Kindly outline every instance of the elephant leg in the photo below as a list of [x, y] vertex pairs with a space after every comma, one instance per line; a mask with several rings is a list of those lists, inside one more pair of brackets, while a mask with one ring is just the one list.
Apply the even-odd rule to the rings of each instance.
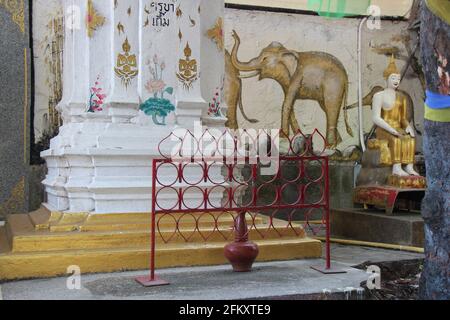
[[283, 103], [282, 112], [282, 123], [281, 121], [282, 136], [289, 136], [289, 132], [293, 111], [293, 106], [296, 100], [297, 93], [301, 84], [301, 79], [293, 79], [289, 88], [285, 96], [285, 99]]
[[292, 130], [295, 136], [300, 130], [299, 124], [295, 114], [295, 112], [293, 109], [291, 112], [290, 121], [290, 125]]
[[330, 93], [325, 95], [323, 104], [321, 106], [325, 112], [327, 119], [327, 132], [326, 136], [327, 142], [327, 147], [334, 149], [338, 144], [342, 142], [342, 139], [337, 129], [340, 112], [340, 109], [342, 105], [343, 93], [339, 95], [334, 94]]
[[228, 106], [227, 117], [227, 121], [225, 125], [227, 127], [231, 129], [238, 129], [237, 114], [237, 109], [240, 97], [239, 92], [239, 88], [232, 88], [226, 97], [226, 102]]

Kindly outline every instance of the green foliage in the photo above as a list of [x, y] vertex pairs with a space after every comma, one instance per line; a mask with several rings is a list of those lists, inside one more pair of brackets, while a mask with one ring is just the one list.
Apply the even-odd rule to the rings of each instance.
[[[158, 125], [165, 125], [165, 119], [171, 112], [175, 111], [175, 106], [168, 99], [160, 98], [156, 98], [154, 97], [149, 99], [144, 103], [140, 107], [140, 111], [141, 110], [147, 115], [153, 117], [153, 121]], [[164, 120], [161, 122], [157, 120], [157, 116]], [[173, 91], [172, 87], [167, 89], [172, 89], [172, 93]]]
[[172, 95], [174, 91], [173, 87], [167, 87], [164, 91], [164, 92], [170, 94], [168, 95]]

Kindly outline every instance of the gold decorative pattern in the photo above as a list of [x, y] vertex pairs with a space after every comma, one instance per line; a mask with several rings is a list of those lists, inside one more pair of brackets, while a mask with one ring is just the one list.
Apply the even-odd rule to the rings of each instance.
[[425, 177], [417, 176], [406, 176], [390, 175], [388, 178], [388, 185], [399, 188], [423, 189], [426, 188], [427, 184], [426, 179]]
[[96, 31], [98, 27], [100, 27], [104, 25], [106, 18], [98, 14], [94, 7], [92, 0], [88, 0], [88, 11], [86, 19], [86, 22], [88, 35], [91, 39], [93, 37], [94, 31]]
[[13, 22], [17, 24], [18, 25], [21, 32], [21, 33], [25, 33], [25, 28], [24, 7], [24, 1], [22, 0], [0, 0], [0, 6], [2, 6], [6, 8], [6, 10], [10, 12], [12, 17]]
[[392, 54], [390, 61], [390, 62], [383, 75], [386, 80], [391, 74], [400, 74], [400, 72], [397, 67], [396, 64], [394, 54]]
[[207, 31], [206, 36], [214, 42], [215, 42], [219, 50], [222, 51], [224, 50], [224, 46], [223, 25], [223, 21], [221, 17], [219, 17], [213, 27]]
[[189, 15], [190, 27], [195, 27], [196, 25], [196, 21], [190, 16]]
[[121, 79], [126, 88], [132, 82], [130, 81], [138, 75], [137, 59], [135, 54], [130, 54], [131, 47], [128, 41], [127, 37], [122, 46], [124, 53], [118, 55], [117, 61], [115, 69], [115, 74]]
[[179, 59], [179, 72], [176, 74], [180, 82], [182, 83], [185, 90], [189, 90], [192, 86], [193, 82], [198, 81], [198, 68], [196, 59], [191, 59], [192, 52], [189, 46], [188, 42], [184, 50], [185, 59]]
[[179, 4], [176, 10], [176, 14], [177, 18], [181, 18], [183, 15], [183, 13], [180, 7], [180, 6]]
[[123, 33], [125, 33], [124, 25], [119, 21], [119, 23], [117, 25], [118, 34], [121, 35]]

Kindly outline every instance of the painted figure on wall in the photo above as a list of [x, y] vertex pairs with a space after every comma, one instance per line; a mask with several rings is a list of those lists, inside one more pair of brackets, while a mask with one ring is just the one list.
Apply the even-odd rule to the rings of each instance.
[[[342, 140], [337, 128], [341, 108], [346, 107], [348, 92], [348, 77], [345, 68], [337, 58], [324, 52], [298, 52], [287, 49], [278, 42], [274, 42], [260, 52], [259, 56], [247, 62], [240, 62], [237, 56], [240, 44], [240, 39], [237, 33], [233, 30], [233, 37], [235, 42], [231, 55], [231, 61], [234, 67], [240, 72], [252, 72], [247, 77], [254, 77], [259, 76], [259, 80], [269, 78], [278, 82], [282, 87], [285, 97], [282, 107], [282, 123], [281, 128], [285, 134], [289, 134], [290, 130], [296, 132], [300, 129], [293, 109], [296, 100], [312, 100], [317, 101], [326, 115], [327, 121], [327, 146], [334, 149]], [[232, 110], [229, 114], [229, 123], [236, 124], [236, 112]], [[348, 134], [354, 136], [348, 123], [347, 114], [345, 114], [345, 121]], [[238, 107], [231, 103], [229, 109]]]
[[167, 85], [164, 80], [164, 71], [166, 68], [166, 63], [156, 54], [152, 58], [151, 62], [149, 58], [146, 62], [151, 76], [149, 80], [145, 83], [145, 88], [152, 96], [141, 105], [140, 108], [146, 115], [151, 116], [154, 124], [159, 125], [166, 125], [166, 119], [169, 114], [175, 111], [175, 107], [171, 101], [165, 98], [164, 94], [173, 95], [174, 91], [173, 87]]
[[127, 37], [122, 46], [123, 50], [123, 54], [118, 54], [117, 61], [115, 69], [115, 73], [122, 81], [125, 87], [128, 87], [132, 80], [137, 76], [139, 71], [138, 68], [138, 64], [136, 55], [130, 53], [131, 47], [128, 41]]
[[192, 87], [193, 83], [198, 80], [199, 76], [198, 71], [197, 60], [192, 57], [192, 51], [190, 47], [188, 41], [184, 50], [185, 58], [179, 60], [179, 64], [178, 71], [176, 75], [185, 90], [189, 91]]

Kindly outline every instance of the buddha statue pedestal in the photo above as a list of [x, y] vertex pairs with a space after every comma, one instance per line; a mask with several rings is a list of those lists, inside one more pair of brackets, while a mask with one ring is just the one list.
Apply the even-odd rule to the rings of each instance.
[[387, 215], [393, 215], [395, 207], [411, 210], [414, 209], [420, 209], [420, 203], [425, 194], [426, 181], [424, 177], [420, 176], [403, 176], [393, 175], [391, 166], [381, 165], [381, 151], [377, 149], [369, 149], [363, 154], [362, 169], [357, 180], [356, 187], [354, 191], [353, 200], [355, 204], [360, 204], [367, 208], [373, 206], [385, 209]]

